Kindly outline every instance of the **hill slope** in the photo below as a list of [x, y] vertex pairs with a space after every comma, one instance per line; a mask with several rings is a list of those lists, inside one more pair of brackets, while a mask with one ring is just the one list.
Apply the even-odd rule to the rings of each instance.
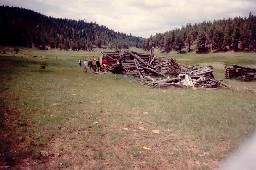
[[31, 47], [33, 45], [36, 47], [44, 48], [44, 46], [50, 46], [51, 48], [70, 49], [77, 50], [82, 49], [87, 50], [91, 49], [96, 46], [98, 47], [102, 47], [106, 46], [112, 48], [128, 48], [131, 46], [140, 47], [143, 38], [133, 36], [111, 30], [104, 26], [101, 26], [95, 23], [89, 23], [81, 20], [77, 21], [75, 20], [54, 18], [43, 15], [34, 11], [16, 7], [12, 7], [0, 6], [0, 45], [14, 45], [27, 46]]

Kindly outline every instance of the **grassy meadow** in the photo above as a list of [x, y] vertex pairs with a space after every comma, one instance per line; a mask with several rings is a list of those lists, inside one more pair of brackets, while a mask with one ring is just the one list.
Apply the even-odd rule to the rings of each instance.
[[[218, 167], [223, 159], [238, 147], [241, 142], [254, 132], [256, 125], [256, 82], [243, 82], [236, 80], [224, 80], [224, 66], [233, 64], [256, 65], [256, 53], [232, 53], [190, 54], [160, 53], [156, 50], [156, 55], [177, 59], [179, 63], [196, 65], [207, 64], [213, 65], [215, 78], [223, 80], [231, 89], [193, 89], [169, 88], [165, 89], [151, 88], [140, 84], [136, 79], [122, 75], [86, 73], [78, 65], [78, 59], [97, 58], [100, 54], [100, 49], [92, 52], [79, 51], [75, 52], [71, 51], [48, 50], [42, 51], [34, 49], [20, 48], [18, 54], [10, 50], [0, 54], [0, 79], [1, 83], [0, 100], [0, 129], [1, 133], [0, 144], [0, 167], [9, 166], [24, 169], [156, 169], [212, 169]], [[40, 65], [43, 61], [49, 65], [45, 70], [41, 70]]]

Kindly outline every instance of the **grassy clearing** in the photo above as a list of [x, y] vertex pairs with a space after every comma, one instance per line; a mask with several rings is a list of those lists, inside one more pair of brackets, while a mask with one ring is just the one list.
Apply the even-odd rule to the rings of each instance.
[[[238, 89], [232, 90], [223, 89], [213, 90], [199, 89], [195, 90], [189, 89], [154, 89], [141, 85], [134, 79], [120, 75], [85, 73], [78, 66], [78, 59], [85, 57], [98, 56], [101, 51], [89, 52], [70, 52], [53, 50], [45, 51], [40, 51], [32, 49], [22, 49], [18, 54], [7, 53], [1, 56], [1, 79], [3, 83], [1, 87], [1, 108], [7, 108], [13, 112], [13, 119], [18, 120], [15, 125], [25, 139], [15, 142], [23, 145], [17, 150], [28, 157], [47, 157], [48, 161], [26, 165], [20, 161], [17, 166], [30, 167], [41, 169], [49, 168], [54, 169], [64, 168], [73, 169], [151, 169], [155, 168], [162, 169], [211, 169], [218, 166], [221, 160], [230, 152], [236, 148], [241, 141], [254, 131], [256, 123], [256, 95], [249, 88], [256, 89], [255, 81], [247, 83], [234, 80], [224, 80]], [[216, 77], [223, 78], [224, 68], [224, 63], [249, 64], [256, 64], [254, 54], [232, 54], [211, 54], [196, 56], [189, 54], [182, 56], [174, 54], [162, 54], [168, 57], [172, 57], [183, 63], [190, 64], [213, 64]], [[45, 70], [39, 70], [41, 61], [47, 61], [49, 67]], [[5, 122], [7, 114], [1, 113], [0, 121]], [[4, 132], [8, 130], [4, 126], [0, 129]], [[9, 158], [14, 157], [9, 152]], [[47, 156], [42, 156], [45, 151]], [[20, 158], [17, 154], [15, 159]]]

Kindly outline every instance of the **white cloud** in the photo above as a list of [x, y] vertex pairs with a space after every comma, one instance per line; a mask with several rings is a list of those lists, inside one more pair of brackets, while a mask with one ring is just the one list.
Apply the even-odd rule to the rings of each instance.
[[0, 4], [12, 6], [16, 6], [28, 8], [49, 16], [74, 19], [84, 19], [89, 22], [96, 22], [101, 25], [104, 25], [112, 29], [126, 33], [144, 37], [148, 37], [158, 32], [164, 32], [172, 28], [179, 27], [188, 23], [194, 23], [201, 22], [205, 20], [210, 20], [226, 18], [238, 16], [248, 16], [249, 12], [255, 12], [256, 6], [256, 2], [253, 0], [213, 0], [215, 1], [201, 0], [154, 0], [75, 0], [71, 1], [67, 0], [2, 0]]

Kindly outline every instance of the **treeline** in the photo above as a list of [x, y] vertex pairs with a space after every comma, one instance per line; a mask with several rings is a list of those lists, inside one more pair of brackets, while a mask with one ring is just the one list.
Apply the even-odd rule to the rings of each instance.
[[124, 33], [116, 32], [104, 26], [101, 26], [95, 23], [90, 22], [90, 23], [80, 20], [79, 21], [67, 19], [57, 19], [52, 17], [48, 17], [39, 13], [29, 10], [22, 8], [14, 7], [0, 6], [0, 45], [7, 45], [26, 46], [30, 47], [34, 46], [41, 49], [45, 49], [47, 46], [51, 48], [67, 49], [78, 50], [91, 50], [96, 47], [101, 48], [116, 48], [114, 49], [128, 48], [132, 46], [137, 47], [142, 47], [143, 38], [125, 34]]
[[218, 20], [211, 22], [205, 22], [198, 24], [188, 24], [181, 28], [170, 31], [163, 33], [159, 33], [147, 39], [143, 42], [143, 48], [146, 50], [150, 49], [153, 46], [159, 48], [163, 52], [170, 52], [174, 50], [180, 52], [178, 53], [195, 51], [199, 53], [211, 52], [236, 51], [256, 51], [256, 17], [250, 13], [248, 17], [244, 18], [240, 17], [237, 17], [233, 19], [228, 19]]

